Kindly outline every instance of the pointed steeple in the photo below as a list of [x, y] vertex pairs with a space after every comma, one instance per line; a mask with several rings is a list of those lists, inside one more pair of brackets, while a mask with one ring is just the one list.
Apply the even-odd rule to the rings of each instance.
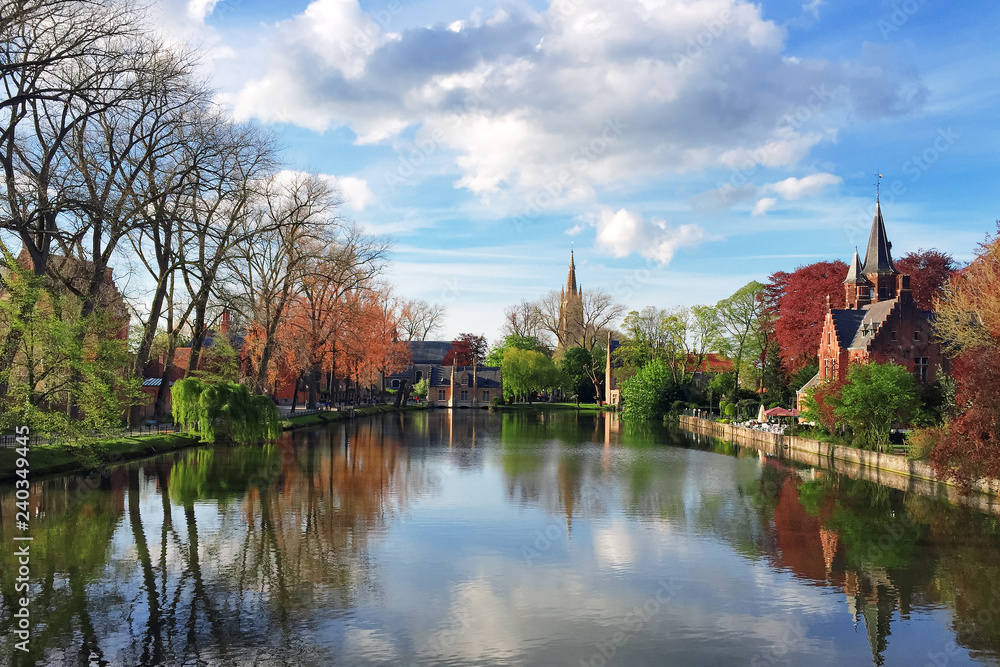
[[867, 284], [869, 282], [864, 273], [857, 248], [856, 248], [850, 268], [844, 283], [847, 284]]
[[878, 274], [885, 275], [899, 275], [893, 264], [891, 253], [891, 244], [888, 242], [879, 202], [877, 198], [875, 213], [868, 243], [863, 268], [864, 275]]
[[571, 247], [571, 254], [566, 287], [565, 294], [575, 295], [578, 290], [575, 271], [575, 266], [573, 250]]

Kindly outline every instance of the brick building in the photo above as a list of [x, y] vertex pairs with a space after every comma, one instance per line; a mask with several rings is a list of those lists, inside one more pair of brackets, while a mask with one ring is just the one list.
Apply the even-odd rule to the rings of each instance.
[[909, 369], [922, 384], [934, 382], [939, 372], [947, 372], [947, 360], [933, 336], [932, 313], [919, 309], [914, 302], [910, 286], [910, 276], [900, 274], [894, 266], [880, 206], [878, 200], [863, 263], [856, 250], [844, 283], [847, 307], [841, 310], [827, 307], [819, 350], [819, 370], [816, 376], [797, 392], [800, 406], [807, 390], [831, 379], [845, 379], [851, 363], [894, 363]]

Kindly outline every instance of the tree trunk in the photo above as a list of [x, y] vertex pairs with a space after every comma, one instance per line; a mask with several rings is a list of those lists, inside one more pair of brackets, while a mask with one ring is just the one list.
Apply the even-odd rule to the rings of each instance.
[[[156, 332], [156, 330], [166, 293], [167, 286], [165, 279], [157, 287], [150, 305], [150, 314], [145, 329], [143, 337], [136, 354], [136, 358], [133, 367], [133, 372], [136, 377], [143, 378]], [[128, 422], [130, 428], [134, 428], [139, 423], [142, 406], [136, 405], [130, 409]]]

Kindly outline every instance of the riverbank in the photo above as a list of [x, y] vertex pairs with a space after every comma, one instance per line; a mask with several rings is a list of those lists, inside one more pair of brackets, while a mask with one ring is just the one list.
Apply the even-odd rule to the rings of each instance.
[[[53, 444], [33, 444], [29, 451], [29, 473], [32, 478], [45, 475], [85, 473], [122, 462], [141, 459], [191, 447], [204, 445], [198, 437], [184, 433], [166, 433], [134, 436], [95, 441], [79, 445]], [[427, 405], [409, 405], [397, 409], [390, 405], [377, 405], [348, 411], [333, 411], [313, 413], [283, 420], [282, 427], [285, 431], [313, 427], [361, 416], [367, 416], [387, 413], [426, 410]], [[0, 453], [0, 483], [17, 478], [14, 471], [18, 455], [15, 448], [1, 448]]]
[[974, 485], [970, 493], [966, 494], [951, 481], [939, 479], [928, 462], [907, 459], [903, 456], [864, 450], [802, 437], [769, 433], [687, 416], [679, 416], [681, 428], [692, 433], [723, 440], [783, 459], [789, 459], [815, 467], [833, 470], [853, 478], [863, 479], [904, 491], [945, 499], [953, 503], [966, 504], [985, 511], [1000, 513], [1000, 480], [982, 481]]
[[537, 402], [535, 403], [520, 403], [509, 405], [504, 405], [494, 406], [494, 409], [502, 411], [537, 410], [570, 410], [595, 413], [600, 412], [612, 411], [614, 408], [610, 406], [603, 406], [595, 404], [557, 403]]

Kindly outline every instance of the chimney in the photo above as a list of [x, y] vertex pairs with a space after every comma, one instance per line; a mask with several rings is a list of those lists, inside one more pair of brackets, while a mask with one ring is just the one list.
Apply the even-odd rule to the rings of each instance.
[[221, 322], [220, 327], [220, 335], [224, 337], [228, 335], [230, 320], [231, 322], [231, 316], [228, 310], [224, 310], [222, 314]]
[[911, 275], [899, 275], [897, 278], [897, 293], [900, 304], [913, 303], [913, 297], [911, 287]]

